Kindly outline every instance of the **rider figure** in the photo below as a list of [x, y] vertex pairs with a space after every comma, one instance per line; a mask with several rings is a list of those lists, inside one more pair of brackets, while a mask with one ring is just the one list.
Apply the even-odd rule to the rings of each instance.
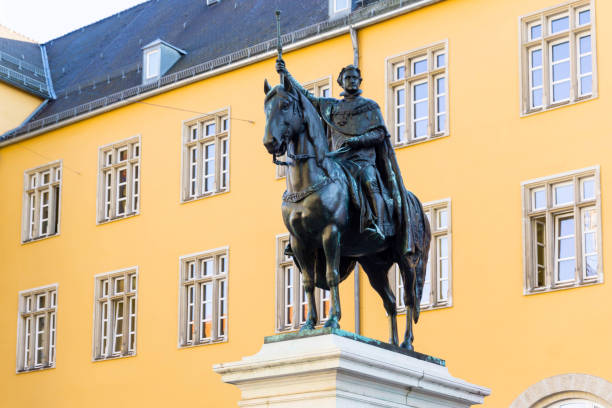
[[362, 92], [359, 88], [362, 80], [359, 68], [353, 65], [349, 65], [343, 68], [336, 80], [344, 90], [341, 95], [344, 99], [326, 98], [317, 98], [301, 86], [288, 72], [282, 59], [278, 59], [276, 65], [277, 71], [288, 78], [294, 87], [304, 94], [312, 103], [326, 123], [331, 141], [331, 150], [335, 151], [334, 156], [338, 157], [343, 165], [362, 188], [367, 203], [361, 203], [369, 206], [372, 214], [366, 214], [361, 210], [361, 230], [367, 232], [374, 241], [384, 241], [386, 234], [392, 233], [385, 226], [383, 213], [386, 209], [381, 190], [382, 181], [377, 166], [376, 146], [385, 141], [388, 136], [378, 103], [360, 96]]

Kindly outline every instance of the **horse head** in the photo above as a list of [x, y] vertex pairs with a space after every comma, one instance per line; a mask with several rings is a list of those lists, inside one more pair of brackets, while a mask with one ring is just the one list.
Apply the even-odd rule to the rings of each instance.
[[283, 83], [271, 88], [266, 79], [264, 83], [264, 90], [266, 95], [264, 104], [266, 117], [266, 121], [265, 134], [263, 139], [263, 143], [269, 153], [280, 156], [286, 152], [288, 143], [302, 130], [304, 121], [301, 113], [300, 100], [296, 91], [286, 76]]

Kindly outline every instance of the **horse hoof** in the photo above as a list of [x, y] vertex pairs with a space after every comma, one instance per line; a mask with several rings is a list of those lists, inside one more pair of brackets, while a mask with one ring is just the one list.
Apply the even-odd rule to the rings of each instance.
[[301, 327], [300, 332], [306, 331], [313, 330], [315, 329], [315, 325], [312, 323], [306, 323]]
[[330, 327], [334, 329], [339, 329], [340, 327], [339, 322], [338, 324], [337, 320], [330, 318], [329, 321], [328, 319], [324, 325], [325, 328]]
[[405, 341], [399, 346], [402, 348], [409, 351], [414, 351], [414, 347], [413, 347], [412, 343], [410, 343], [406, 341]]

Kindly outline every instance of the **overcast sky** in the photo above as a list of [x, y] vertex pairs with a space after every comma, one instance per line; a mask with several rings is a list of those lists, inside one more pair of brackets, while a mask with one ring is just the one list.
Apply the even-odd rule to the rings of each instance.
[[0, 24], [9, 28], [38, 42], [46, 42], [76, 29], [104, 18], [143, 2], [145, 0], [0, 0]]

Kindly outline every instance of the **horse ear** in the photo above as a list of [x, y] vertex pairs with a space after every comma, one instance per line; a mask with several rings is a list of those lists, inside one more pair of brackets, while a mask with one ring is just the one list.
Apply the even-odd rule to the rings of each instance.
[[287, 75], [284, 75], [283, 78], [283, 86], [286, 92], [292, 92], [292, 88], [293, 88], [292, 84]]
[[270, 92], [271, 88], [271, 87], [268, 82], [266, 78], [264, 81], [264, 91], [266, 95]]

